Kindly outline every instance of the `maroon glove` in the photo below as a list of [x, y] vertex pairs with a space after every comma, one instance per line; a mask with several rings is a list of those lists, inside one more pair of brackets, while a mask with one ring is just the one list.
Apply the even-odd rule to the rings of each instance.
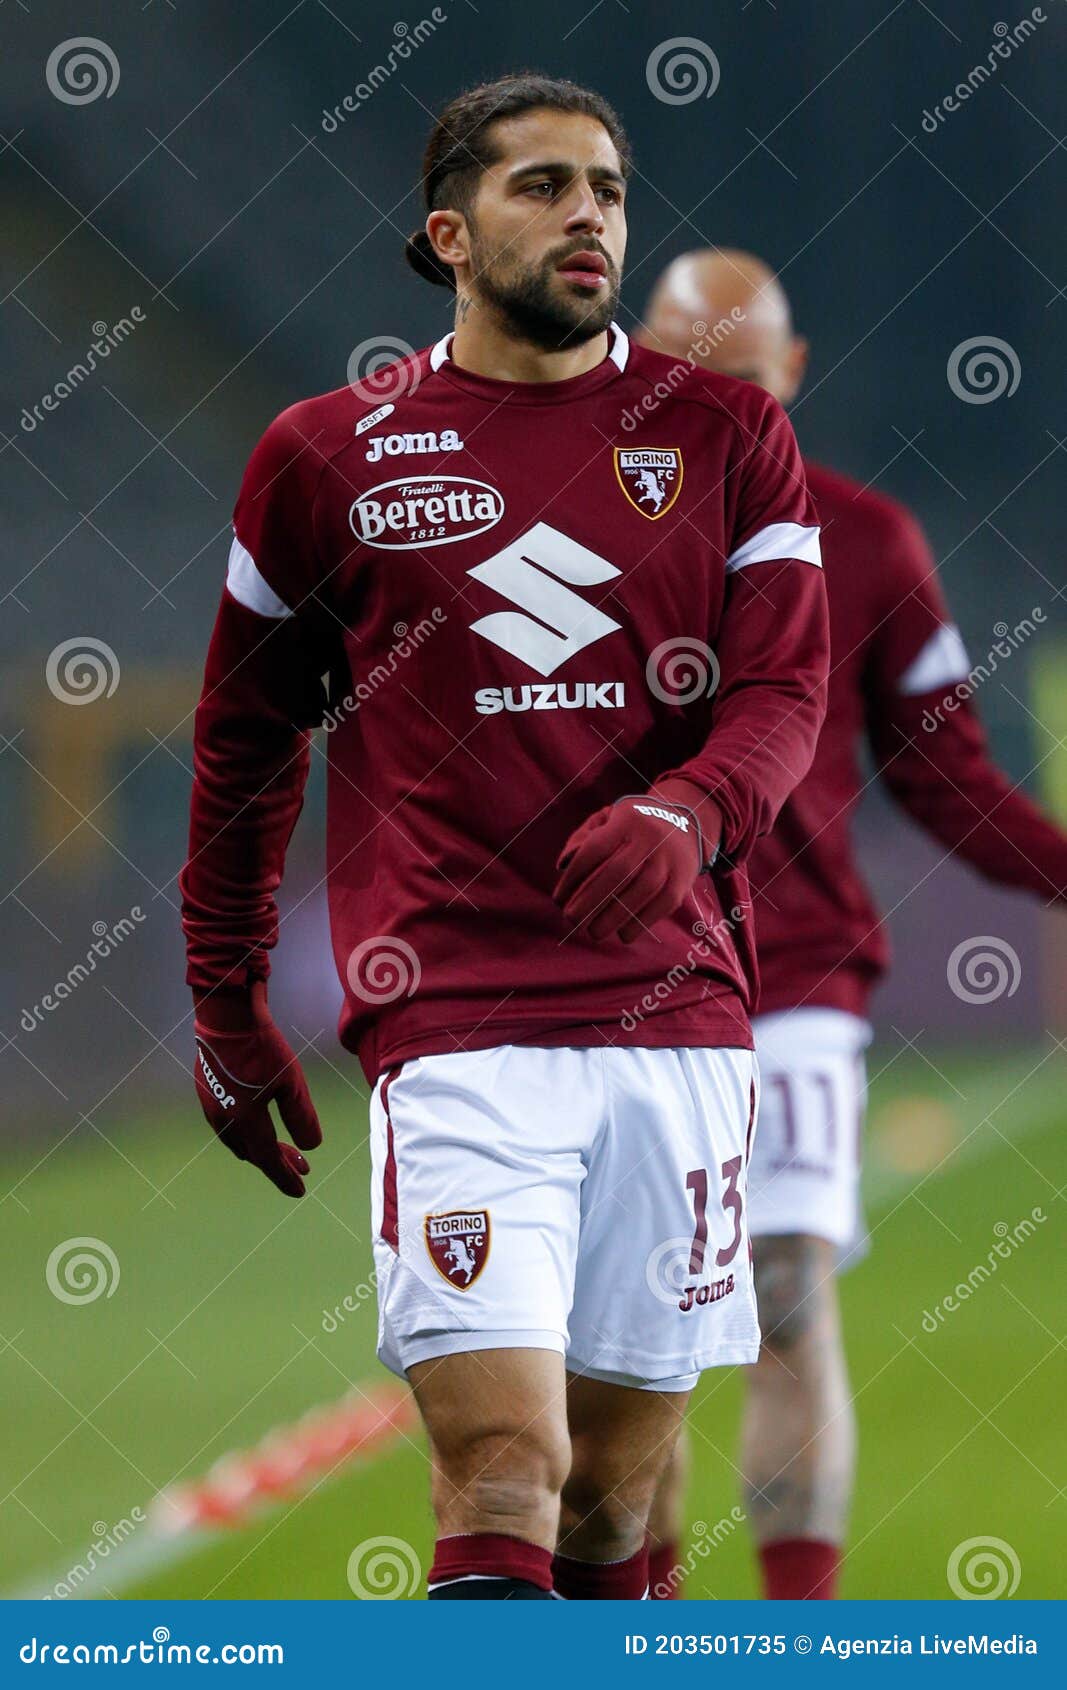
[[[286, 1196], [302, 1197], [309, 1164], [300, 1151], [314, 1149], [322, 1142], [322, 1132], [299, 1062], [287, 1040], [273, 1023], [267, 1006], [265, 982], [246, 989], [223, 989], [194, 993], [196, 1049], [194, 1072], [196, 1088], [205, 1116], [220, 1139], [240, 1159], [254, 1163]], [[279, 1142], [268, 1105], [273, 1101], [295, 1144]]]
[[627, 944], [677, 909], [702, 872], [715, 859], [722, 818], [712, 800], [685, 781], [670, 778], [641, 796], [627, 796], [593, 814], [569, 839], [556, 865], [561, 871], [553, 896], [568, 919], [596, 941], [616, 936]]

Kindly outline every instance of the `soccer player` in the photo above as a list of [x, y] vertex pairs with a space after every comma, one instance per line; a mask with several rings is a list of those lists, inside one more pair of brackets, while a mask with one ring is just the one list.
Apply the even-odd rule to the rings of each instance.
[[[275, 898], [323, 704], [320, 677], [330, 675], [328, 874], [333, 950], [346, 995], [338, 1033], [372, 1083], [372, 1206], [383, 1362], [410, 1380], [429, 1435], [437, 1542], [428, 1584], [433, 1598], [641, 1597], [647, 1588], [647, 1509], [700, 1370], [755, 1359], [759, 1338], [747, 1232], [745, 1159], [756, 1094], [747, 1009], [755, 983], [745, 859], [809, 764], [824, 711], [828, 629], [817, 529], [791, 429], [779, 405], [758, 387], [693, 370], [665, 401], [655, 391], [669, 361], [632, 345], [613, 322], [626, 243], [627, 140], [611, 107], [575, 84], [522, 75], [463, 93], [439, 115], [425, 154], [426, 221], [406, 249], [419, 276], [455, 292], [455, 332], [392, 367], [380, 392], [344, 388], [283, 411], [254, 450], [237, 502], [228, 571], [197, 715], [190, 851], [182, 879], [200, 1102], [222, 1140], [290, 1196], [301, 1196], [320, 1130], [297, 1059], [267, 1007], [268, 954], [279, 932]], [[697, 685], [676, 669], [681, 650], [703, 667]], [[278, 1141], [270, 1101], [294, 1142]]]
[[[830, 608], [831, 650], [828, 713], [811, 770], [787, 800], [772, 834], [758, 843], [749, 862], [761, 982], [754, 1029], [762, 1082], [759, 1118], [749, 1172], [749, 1217], [764, 1345], [747, 1379], [741, 1455], [745, 1507], [759, 1556], [764, 1593], [773, 1598], [833, 1597], [852, 1496], [855, 1434], [835, 1282], [835, 1263], [858, 1236], [859, 1139], [865, 1102], [864, 1050], [870, 1038], [867, 999], [888, 964], [887, 939], [851, 847], [850, 822], [862, 789], [861, 758], [864, 746], [891, 797], [929, 834], [993, 881], [1051, 900], [1067, 892], [1067, 838], [992, 764], [976, 712], [955, 690], [971, 668], [940, 587], [930, 549], [914, 517], [901, 505], [821, 465], [804, 463], [819, 515]], [[808, 357], [782, 286], [765, 264], [743, 251], [690, 252], [668, 266], [649, 302], [645, 343], [681, 360], [750, 381], [788, 406], [800, 387]], [[680, 1450], [653, 1510], [652, 1593], [676, 1594], [684, 1451]]]

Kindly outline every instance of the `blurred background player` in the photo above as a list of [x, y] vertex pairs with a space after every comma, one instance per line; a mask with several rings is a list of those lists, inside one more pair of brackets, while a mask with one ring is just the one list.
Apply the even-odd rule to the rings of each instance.
[[[892, 798], [929, 834], [994, 882], [1055, 900], [1067, 890], [1067, 838], [991, 762], [976, 711], [953, 691], [971, 667], [939, 584], [931, 552], [916, 519], [902, 505], [825, 467], [805, 461], [806, 480], [818, 507], [830, 605], [831, 665], [828, 712], [813, 765], [750, 860], [761, 986], [755, 1030], [762, 1097], [749, 1174], [750, 1221], [763, 1343], [758, 1364], [748, 1373], [741, 1456], [745, 1509], [759, 1557], [765, 1596], [785, 1599], [834, 1597], [851, 1502], [856, 1440], [835, 1278], [838, 1263], [860, 1239], [859, 1184], [869, 997], [890, 959], [884, 930], [853, 853], [849, 826], [866, 781], [860, 766], [865, 750]], [[681, 360], [757, 383], [788, 407], [807, 368], [808, 344], [794, 332], [786, 292], [766, 264], [744, 251], [712, 249], [683, 254], [662, 275], [648, 305], [643, 343]], [[651, 1594], [678, 1595], [677, 1566], [686, 1455], [680, 1444], [652, 1511]]]

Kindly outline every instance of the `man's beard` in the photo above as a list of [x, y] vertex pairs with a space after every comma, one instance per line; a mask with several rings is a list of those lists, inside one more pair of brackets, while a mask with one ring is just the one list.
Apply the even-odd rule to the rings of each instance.
[[[554, 290], [552, 280], [564, 256], [547, 257], [537, 265], [525, 268], [508, 266], [505, 258], [496, 258], [486, 250], [476, 230], [472, 229], [471, 259], [474, 271], [474, 288], [485, 304], [495, 311], [515, 337], [552, 353], [578, 347], [606, 330], [616, 314], [619, 294], [619, 279], [610, 268], [605, 287], [592, 296], [571, 295]], [[579, 250], [598, 250], [589, 244]]]

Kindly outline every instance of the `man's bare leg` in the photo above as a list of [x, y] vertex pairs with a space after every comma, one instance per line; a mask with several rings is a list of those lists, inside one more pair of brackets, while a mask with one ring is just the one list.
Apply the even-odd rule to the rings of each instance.
[[[753, 1246], [757, 1298], [764, 1337], [759, 1359], [747, 1373], [747, 1392], [742, 1427], [743, 1496], [750, 1529], [760, 1558], [765, 1596], [799, 1598], [832, 1595], [850, 1510], [855, 1456], [855, 1427], [841, 1327], [835, 1270], [835, 1245], [811, 1235], [755, 1238]], [[659, 1488], [650, 1517], [655, 1538], [675, 1565], [683, 1518], [686, 1441], [683, 1437]], [[679, 1584], [657, 1569], [652, 1592], [678, 1594]]]
[[464, 1353], [416, 1364], [408, 1372], [430, 1441], [433, 1467], [432, 1498], [439, 1534], [431, 1581], [436, 1593], [491, 1594], [489, 1583], [532, 1583], [558, 1546], [555, 1583], [561, 1594], [585, 1597], [643, 1595], [647, 1584], [646, 1539], [648, 1511], [683, 1417], [687, 1394], [646, 1392], [565, 1375], [561, 1358], [549, 1350], [497, 1350]]
[[568, 1382], [568, 1408], [573, 1460], [563, 1489], [556, 1568], [556, 1590], [565, 1597], [620, 1598], [643, 1596], [648, 1582], [647, 1535], [649, 1512], [684, 1416], [688, 1393], [663, 1393], [619, 1386], [571, 1375]]
[[680, 1559], [680, 1544], [685, 1513], [685, 1502], [691, 1463], [691, 1439], [684, 1424], [679, 1432], [670, 1458], [656, 1490], [649, 1517], [649, 1594], [652, 1599], [680, 1598], [684, 1592], [685, 1572]]
[[835, 1267], [836, 1246], [807, 1234], [755, 1239], [754, 1244], [756, 1291], [764, 1337], [759, 1360], [750, 1371], [742, 1431], [742, 1464], [745, 1502], [768, 1596], [796, 1598], [832, 1595], [851, 1502], [855, 1455], [855, 1424], [842, 1336]]
[[495, 1349], [452, 1355], [415, 1364], [407, 1371], [430, 1441], [432, 1464], [432, 1501], [437, 1523], [437, 1547], [429, 1581], [435, 1594], [529, 1596], [550, 1589], [552, 1556], [558, 1529], [561, 1489], [570, 1464], [563, 1357], [549, 1350]]

